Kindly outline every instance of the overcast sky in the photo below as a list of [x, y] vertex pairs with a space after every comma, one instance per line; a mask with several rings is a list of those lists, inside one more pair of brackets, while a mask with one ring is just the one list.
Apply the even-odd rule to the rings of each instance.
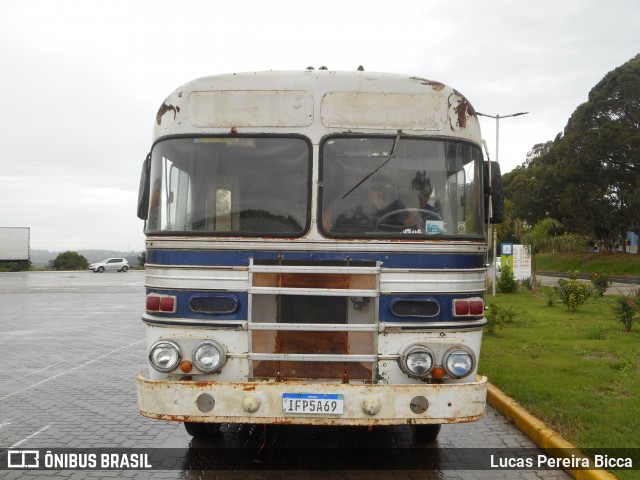
[[[607, 74], [640, 52], [640, 3], [636, 0], [553, 0], [519, 1], [511, 0], [405, 1], [355, 0], [294, 1], [240, 0], [235, 1], [143, 0], [1, 0], [0, 5], [0, 85], [2, 92], [0, 123], [0, 226], [31, 226], [31, 248], [63, 251], [85, 249], [140, 250], [144, 248], [143, 222], [136, 218], [137, 193], [141, 164], [150, 148], [153, 123], [158, 107], [170, 92], [193, 78], [226, 72], [307, 68], [325, 65], [332, 70], [353, 70], [362, 64], [366, 70], [415, 75], [448, 83], [465, 95], [479, 112], [503, 116], [527, 110], [529, 115], [500, 120], [499, 158], [504, 173], [523, 163], [533, 145], [555, 139], [577, 106], [586, 101], [589, 90]], [[480, 121], [491, 156], [495, 159], [495, 120], [484, 118]]]

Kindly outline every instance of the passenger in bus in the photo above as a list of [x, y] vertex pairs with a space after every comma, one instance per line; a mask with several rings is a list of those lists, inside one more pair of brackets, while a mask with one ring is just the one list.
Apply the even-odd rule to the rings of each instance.
[[438, 213], [440, 208], [429, 203], [433, 192], [433, 190], [430, 179], [426, 177], [426, 171], [417, 171], [416, 174], [412, 180], [412, 190], [417, 192], [418, 208], [421, 209]]
[[423, 221], [427, 219], [440, 219], [440, 207], [439, 202], [435, 202], [431, 199], [433, 191], [430, 179], [426, 175], [426, 171], [418, 171], [412, 180], [412, 190], [416, 191], [417, 195], [417, 209], [422, 210], [419, 214]]

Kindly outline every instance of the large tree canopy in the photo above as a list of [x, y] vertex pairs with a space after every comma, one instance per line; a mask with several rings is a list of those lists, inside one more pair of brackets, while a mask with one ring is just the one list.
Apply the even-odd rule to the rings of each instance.
[[601, 240], [605, 245], [622, 241], [627, 231], [640, 231], [640, 54], [629, 61], [606, 75], [589, 93], [588, 101], [577, 108], [570, 118], [562, 134], [553, 141], [534, 146], [525, 163], [504, 176], [505, 195], [514, 202], [517, 216], [532, 225], [547, 217], [557, 218], [569, 231]]
[[69, 251], [61, 253], [51, 262], [51, 266], [56, 270], [86, 270], [89, 265], [87, 259], [83, 256], [75, 252]]

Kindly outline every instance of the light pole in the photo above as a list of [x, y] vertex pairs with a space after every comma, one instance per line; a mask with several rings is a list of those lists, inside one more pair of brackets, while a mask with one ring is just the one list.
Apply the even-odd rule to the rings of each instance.
[[[528, 114], [530, 112], [520, 112], [512, 114], [502, 116], [498, 114], [494, 115], [490, 115], [478, 112], [476, 111], [477, 115], [496, 119], [496, 138], [495, 157], [495, 161], [498, 162], [499, 160], [499, 122], [501, 118], [515, 117]], [[493, 296], [496, 297], [496, 286], [497, 280], [496, 269], [495, 260], [496, 262], [497, 239], [497, 229], [493, 228], [493, 259], [494, 271], [493, 292]]]

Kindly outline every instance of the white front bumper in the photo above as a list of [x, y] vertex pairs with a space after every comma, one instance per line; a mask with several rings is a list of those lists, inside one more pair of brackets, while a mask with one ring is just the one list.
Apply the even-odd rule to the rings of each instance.
[[[411, 424], [437, 424], [467, 422], [479, 420], [484, 415], [487, 389], [487, 378], [478, 376], [474, 383], [389, 385], [356, 384], [330, 384], [287, 382], [248, 382], [242, 383], [150, 380], [139, 373], [137, 383], [139, 408], [142, 415], [157, 419], [188, 422], [296, 424], [321, 425], [388, 425]], [[344, 398], [344, 413], [340, 415], [286, 414], [282, 412], [282, 395], [285, 393], [342, 394]], [[416, 413], [416, 403], [429, 406], [423, 413]]]

